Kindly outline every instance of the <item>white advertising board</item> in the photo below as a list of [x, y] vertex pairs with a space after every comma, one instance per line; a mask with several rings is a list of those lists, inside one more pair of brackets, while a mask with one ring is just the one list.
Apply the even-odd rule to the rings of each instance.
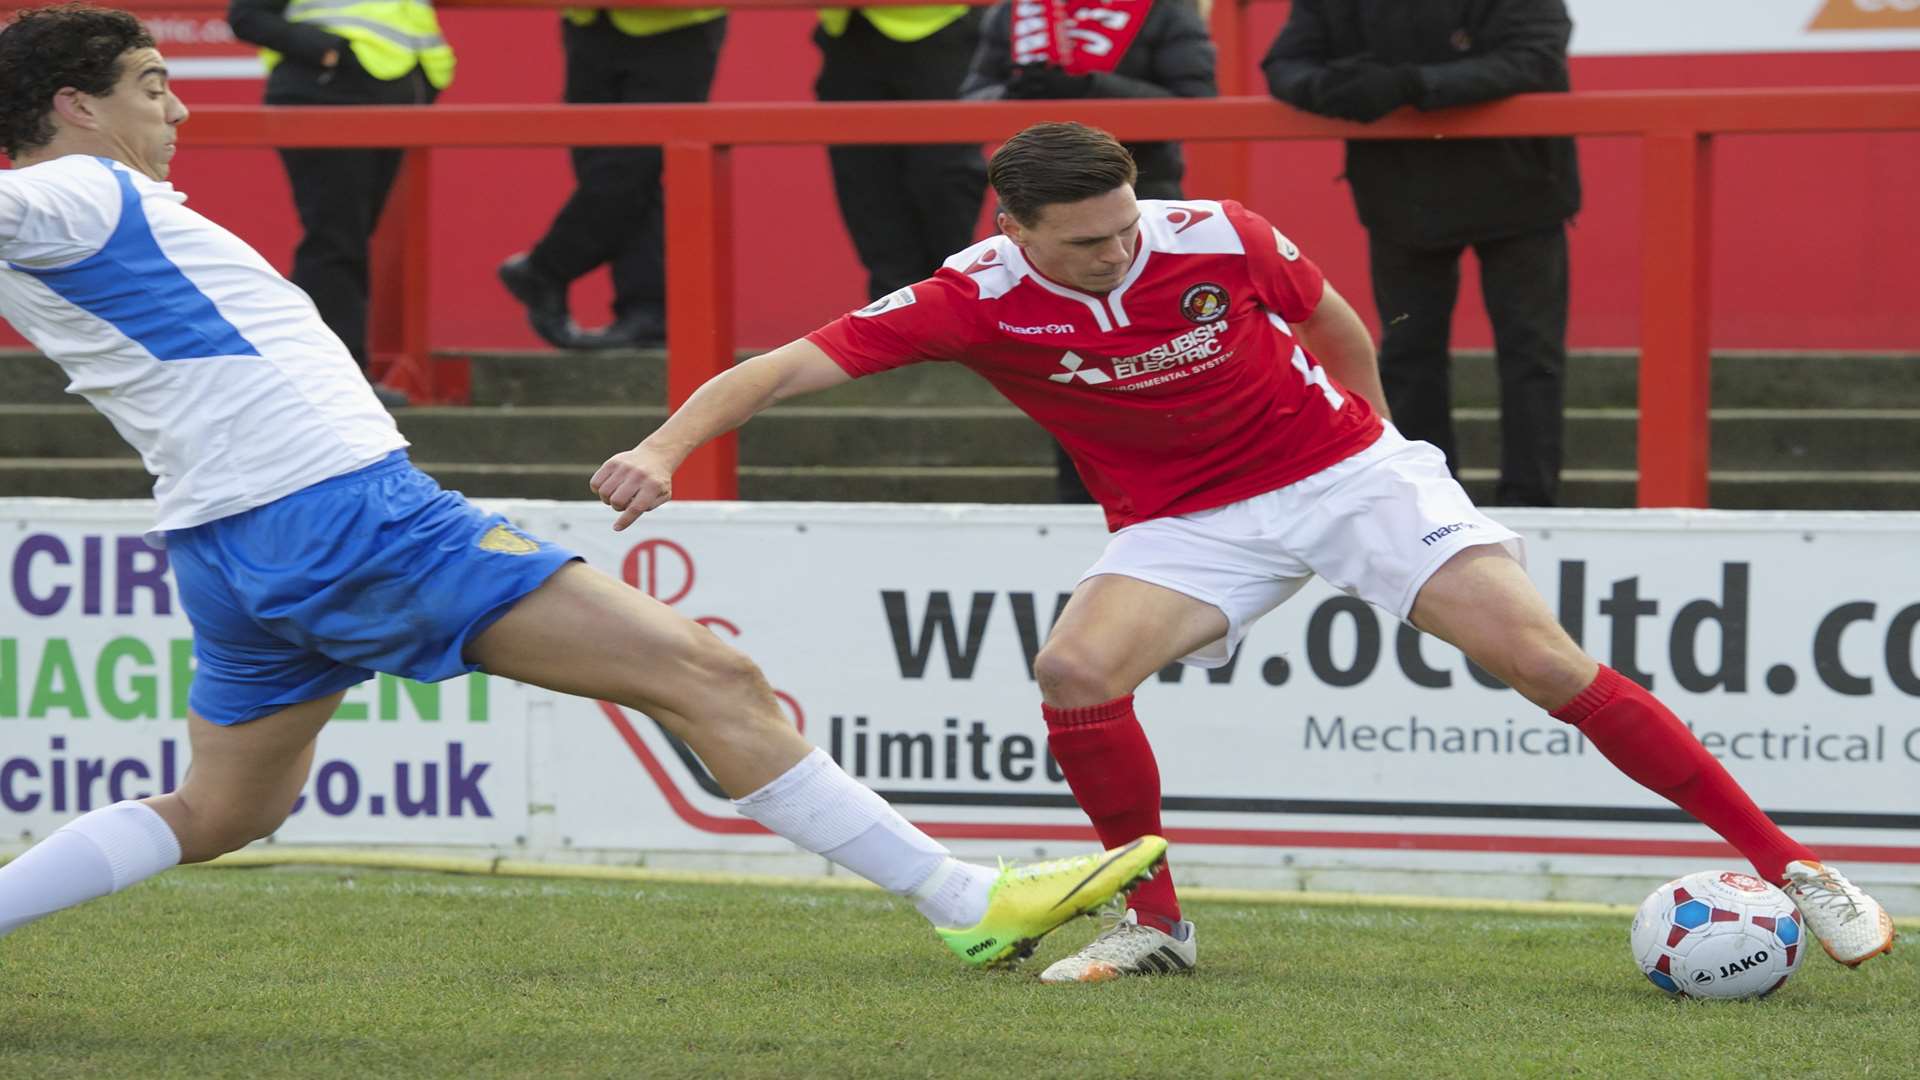
[[1920, 50], [1920, 0], [1683, 0], [1566, 0], [1575, 27], [1570, 49], [1574, 55], [1625, 55]]
[[[1092, 836], [1048, 755], [1029, 664], [1068, 589], [1105, 542], [1098, 516], [1085, 508], [676, 503], [616, 535], [596, 504], [500, 503], [515, 519], [734, 641], [759, 662], [802, 731], [927, 829], [965, 851], [1016, 855], [1084, 846]], [[1169, 834], [1206, 882], [1340, 888], [1425, 873], [1530, 877], [1533, 896], [1563, 875], [1639, 877], [1739, 860], [1705, 830], [1618, 774], [1572, 730], [1482, 677], [1457, 653], [1340, 594], [1315, 585], [1257, 625], [1228, 669], [1171, 669], [1140, 688], [1136, 707], [1160, 754]], [[1570, 630], [1603, 661], [1652, 685], [1785, 827], [1865, 880], [1920, 884], [1920, 577], [1911, 569], [1920, 515], [1515, 511], [1499, 514], [1528, 537], [1531, 573]], [[360, 688], [325, 734], [303, 805], [276, 842], [482, 847], [542, 857], [739, 862], [793, 851], [739, 817], [691, 756], [642, 714], [472, 675], [430, 688], [385, 678]], [[22, 500], [0, 503], [0, 830], [10, 837], [41, 835], [79, 810], [177, 781], [186, 759], [183, 718], [191, 639], [158, 553], [143, 543], [144, 504]]]
[[[141, 538], [152, 513], [148, 504], [60, 500], [53, 504], [0, 501], [0, 565], [7, 574], [0, 598], [0, 836], [41, 836], [80, 812], [124, 798], [143, 798], [176, 787], [190, 759], [186, 719], [192, 660], [190, 628], [178, 602], [164, 553]], [[384, 676], [355, 688], [321, 737], [312, 780], [277, 840], [294, 842], [510, 845], [526, 831], [527, 803], [525, 688], [503, 680], [471, 675], [429, 687]]]

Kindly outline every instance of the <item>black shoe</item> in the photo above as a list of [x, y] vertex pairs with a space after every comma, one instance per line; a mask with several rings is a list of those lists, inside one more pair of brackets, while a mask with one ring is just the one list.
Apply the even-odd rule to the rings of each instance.
[[510, 257], [498, 266], [498, 276], [509, 292], [526, 307], [530, 325], [543, 340], [557, 349], [578, 349], [588, 347], [584, 342], [582, 332], [569, 314], [566, 286], [542, 273], [531, 265], [525, 252]]
[[582, 333], [581, 340], [590, 348], [614, 349], [655, 348], [665, 347], [666, 331], [664, 315], [656, 311], [638, 310], [618, 317], [606, 327]]

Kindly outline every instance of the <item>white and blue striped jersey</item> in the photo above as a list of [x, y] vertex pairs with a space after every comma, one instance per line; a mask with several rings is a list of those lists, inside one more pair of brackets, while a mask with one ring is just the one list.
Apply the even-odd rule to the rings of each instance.
[[72, 155], [0, 173], [0, 316], [64, 369], [70, 392], [84, 397], [109, 419], [156, 479], [157, 531], [182, 529], [252, 509], [320, 481], [361, 468], [407, 445], [338, 337], [325, 326], [310, 299], [237, 236], [184, 206], [185, 195], [107, 158]]

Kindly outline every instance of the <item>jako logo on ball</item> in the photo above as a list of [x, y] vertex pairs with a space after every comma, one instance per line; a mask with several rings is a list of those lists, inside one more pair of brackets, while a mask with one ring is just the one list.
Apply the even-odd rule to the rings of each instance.
[[1752, 876], [1736, 872], [1703, 871], [1664, 884], [1642, 903], [1633, 921], [1631, 937], [1633, 955], [1643, 974], [1660, 989], [1676, 996], [1723, 999], [1759, 997], [1777, 990], [1797, 968], [1803, 929], [1793, 903], [1781, 890]]

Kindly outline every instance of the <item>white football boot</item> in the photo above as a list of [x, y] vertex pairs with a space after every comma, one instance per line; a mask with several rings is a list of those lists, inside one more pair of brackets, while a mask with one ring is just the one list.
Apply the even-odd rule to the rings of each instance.
[[1833, 868], [1816, 861], [1799, 860], [1787, 864], [1781, 888], [1795, 902], [1809, 931], [1815, 935], [1832, 958], [1852, 968], [1878, 954], [1891, 952], [1896, 931], [1890, 915], [1875, 901]]
[[1077, 952], [1052, 964], [1041, 973], [1042, 983], [1098, 982], [1134, 974], [1165, 974], [1190, 972], [1196, 963], [1197, 949], [1193, 924], [1189, 921], [1180, 923], [1178, 937], [1138, 923], [1137, 912], [1129, 909], [1107, 926], [1094, 940]]

